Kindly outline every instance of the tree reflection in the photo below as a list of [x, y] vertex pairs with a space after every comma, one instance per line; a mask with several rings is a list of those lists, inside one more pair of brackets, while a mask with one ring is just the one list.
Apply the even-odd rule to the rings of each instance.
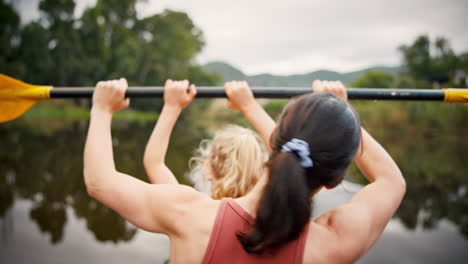
[[[84, 184], [82, 174], [82, 154], [88, 125], [87, 121], [70, 121], [64, 124], [49, 120], [44, 122], [20, 120], [0, 125], [0, 217], [3, 218], [16, 199], [26, 199], [31, 202], [30, 219], [37, 224], [39, 230], [50, 236], [51, 243], [58, 243], [64, 239], [64, 227], [71, 216], [84, 220], [87, 228], [94, 236], [96, 240], [117, 243], [131, 240], [136, 234], [136, 229], [113, 211], [88, 196]], [[438, 135], [437, 129], [430, 133], [422, 133], [404, 126], [395, 127], [390, 130], [379, 129], [379, 124], [375, 123], [368, 128], [389, 151], [401, 168], [407, 181], [407, 193], [396, 215], [408, 229], [435, 228], [441, 219], [447, 219], [457, 225], [461, 233], [468, 239], [468, 180], [465, 152], [468, 146], [467, 141], [460, 137], [462, 129], [466, 129], [466, 123], [454, 124], [453, 138]], [[114, 123], [113, 130], [115, 161], [118, 170], [146, 180], [142, 159], [143, 151], [154, 124], [143, 124], [119, 121]], [[190, 110], [189, 115], [185, 114], [178, 123], [172, 136], [167, 159], [171, 168], [180, 181], [184, 182], [183, 176], [187, 169], [187, 163], [192, 153], [206, 133], [199, 125], [200, 121], [195, 118], [197, 114], [190, 115]]]
[[63, 238], [63, 232], [64, 226], [67, 220], [66, 215], [66, 209], [64, 203], [54, 202], [50, 202], [45, 199], [37, 204], [34, 204], [30, 212], [30, 219], [37, 223], [41, 231], [45, 233], [49, 233], [51, 236], [50, 241], [54, 244], [61, 241]]
[[468, 238], [468, 178], [466, 159], [463, 153], [468, 147], [463, 140], [451, 138], [434, 137], [428, 138], [418, 135], [413, 135], [408, 141], [401, 144], [389, 144], [389, 152], [403, 153], [396, 156], [397, 162], [401, 167], [407, 181], [407, 191], [403, 202], [396, 215], [400, 218], [406, 227], [413, 229], [419, 226], [429, 229], [436, 227], [440, 220], [447, 219], [456, 224], [463, 235]]
[[[4, 217], [9, 208], [13, 206], [15, 197], [29, 200], [32, 204], [29, 215], [31, 220], [36, 223], [40, 231], [49, 235], [51, 244], [59, 243], [64, 237], [64, 230], [67, 220], [67, 209], [72, 209], [76, 217], [85, 220], [87, 227], [98, 241], [111, 241], [115, 243], [132, 240], [137, 230], [116, 213], [90, 197], [86, 191], [83, 180], [82, 156], [88, 122], [74, 122], [62, 124], [51, 121], [49, 126], [37, 127], [26, 122], [16, 121], [0, 126], [1, 149], [0, 154], [0, 218]], [[117, 168], [121, 171], [135, 176], [146, 181], [142, 160], [144, 147], [153, 127], [153, 123], [141, 125], [135, 122], [115, 122], [113, 130], [114, 149]], [[186, 133], [189, 123], [180, 124], [184, 129], [176, 129], [174, 137], [184, 139], [171, 142], [172, 148], [177, 149], [174, 159], [169, 152], [168, 158], [174, 160], [168, 164], [174, 171], [175, 175], [182, 176], [187, 168], [187, 162], [192, 151], [201, 139], [201, 131], [192, 133], [193, 137], [184, 138], [176, 133]]]
[[[395, 216], [400, 219], [405, 227], [409, 229], [421, 228], [426, 229], [436, 228], [441, 219], [448, 219], [457, 226], [461, 234], [468, 239], [468, 166], [466, 156], [468, 141], [466, 137], [468, 130], [468, 116], [463, 106], [436, 105], [428, 103], [420, 103], [402, 104], [393, 103], [388, 105], [387, 119], [371, 120], [365, 124], [368, 129], [393, 157], [400, 168], [407, 182], [407, 190], [404, 199]], [[364, 113], [364, 120], [378, 117], [380, 115], [375, 113], [370, 114]], [[352, 175], [360, 175], [358, 171], [354, 168]], [[361, 174], [360, 179], [362, 183], [366, 182]], [[396, 105], [401, 111], [393, 111]], [[429, 113], [438, 115], [431, 117]]]

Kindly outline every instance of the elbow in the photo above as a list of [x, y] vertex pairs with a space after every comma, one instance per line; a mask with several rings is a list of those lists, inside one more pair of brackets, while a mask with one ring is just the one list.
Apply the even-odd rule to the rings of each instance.
[[84, 169], [84, 179], [86, 190], [89, 196], [93, 198], [97, 199], [98, 196], [102, 187], [101, 181], [96, 177], [96, 172], [89, 170]]
[[398, 170], [398, 177], [395, 177], [395, 183], [394, 183], [396, 187], [400, 190], [402, 198], [405, 195], [407, 186], [406, 187], [406, 182], [401, 172], [401, 171]]
[[403, 197], [406, 192], [406, 190], [407, 188], [405, 179], [404, 179], [402, 175], [401, 179], [401, 183], [400, 183], [403, 195]]
[[144, 154], [143, 163], [144, 167], [147, 171], [152, 169], [153, 168], [158, 167], [164, 164], [163, 162], [158, 159], [155, 159], [149, 155]]
[[89, 196], [96, 199], [97, 195], [97, 191], [95, 187], [92, 187], [88, 185], [86, 186], [86, 190]]
[[152, 168], [154, 163], [150, 160], [152, 159], [150, 159], [145, 156], [143, 162], [144, 167], [146, 171], [152, 170], [150, 169]]
[[151, 160], [149, 156], [145, 154], [143, 160], [143, 164], [145, 169], [148, 169], [149, 168], [151, 164]]
[[95, 198], [97, 190], [97, 186], [96, 186], [95, 182], [92, 177], [92, 173], [85, 169], [83, 175], [84, 173], [84, 179], [86, 190], [89, 196]]

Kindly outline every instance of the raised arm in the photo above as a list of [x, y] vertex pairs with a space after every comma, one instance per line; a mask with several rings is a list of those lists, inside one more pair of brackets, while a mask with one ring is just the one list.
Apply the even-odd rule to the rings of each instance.
[[84, 179], [89, 195], [116, 211], [126, 219], [138, 227], [149, 231], [166, 233], [170, 235], [177, 233], [177, 228], [174, 223], [174, 219], [179, 219], [183, 213], [182, 208], [191, 208], [188, 204], [203, 196], [187, 186], [177, 185], [154, 185], [146, 183], [128, 175], [121, 173], [116, 170], [113, 158], [111, 134], [111, 121], [113, 113], [128, 106], [129, 102], [124, 96], [127, 85], [126, 81], [122, 79], [118, 81], [99, 82], [94, 93], [90, 124], [84, 152]]
[[[361, 144], [355, 157], [355, 161], [358, 166], [370, 183], [354, 196], [352, 200], [347, 204], [339, 207], [328, 214], [323, 215], [323, 219], [316, 220], [329, 224], [336, 233], [343, 248], [343, 252], [351, 252], [355, 255], [349, 258], [356, 259], [363, 255], [377, 240], [382, 233], [385, 227], [399, 206], [406, 190], [406, 183], [398, 167], [386, 150], [362, 127], [362, 135]], [[324, 82], [316, 81], [313, 85], [314, 92], [328, 92], [334, 94], [341, 99], [346, 100], [346, 92], [342, 82]]]
[[270, 144], [269, 140], [272, 133], [276, 126], [275, 122], [255, 99], [252, 92], [248, 86], [247, 82], [231, 81], [233, 82], [228, 82], [224, 85], [226, 93], [228, 97], [228, 107], [232, 109], [241, 111], [242, 114], [247, 118], [264, 140], [269, 149], [271, 150]]
[[177, 184], [178, 182], [176, 178], [168, 168], [165, 163], [165, 157], [173, 128], [181, 112], [193, 99], [196, 94], [196, 90], [194, 85], [189, 86], [188, 80], [178, 81], [167, 80], [164, 89], [164, 105], [159, 118], [146, 147], [144, 157], [144, 166], [152, 184]]

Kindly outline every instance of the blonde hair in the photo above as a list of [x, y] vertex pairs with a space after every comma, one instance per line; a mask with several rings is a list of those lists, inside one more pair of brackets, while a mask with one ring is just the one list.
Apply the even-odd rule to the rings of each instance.
[[195, 182], [195, 186], [202, 189], [203, 183], [198, 182], [201, 180], [207, 181], [200, 174], [208, 173], [204, 169], [207, 161], [211, 169], [213, 175], [216, 180], [212, 183], [211, 192], [212, 199], [220, 199], [224, 197], [230, 197], [235, 198], [243, 196], [249, 192], [263, 174], [265, 169], [265, 162], [267, 161], [269, 153], [264, 143], [258, 134], [249, 129], [234, 125], [230, 125], [217, 132], [212, 140], [203, 140], [190, 161], [190, 165], [194, 165], [190, 175]]

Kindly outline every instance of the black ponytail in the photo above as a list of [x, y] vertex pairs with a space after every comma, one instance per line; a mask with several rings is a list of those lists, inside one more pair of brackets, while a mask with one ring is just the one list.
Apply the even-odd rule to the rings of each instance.
[[280, 152], [270, 159], [268, 163], [270, 179], [265, 188], [260, 203], [261, 205], [257, 211], [256, 220], [251, 233], [247, 234], [239, 233], [238, 237], [247, 252], [255, 254], [261, 253], [265, 249], [274, 249], [286, 242], [296, 239], [302, 231], [307, 222], [309, 221], [312, 210], [311, 205], [311, 187], [317, 187], [321, 185], [318, 182], [311, 186], [306, 180], [305, 171], [295, 154], [291, 152], [286, 153]]
[[[328, 186], [334, 185], [341, 180], [346, 169], [353, 159], [360, 140], [360, 122], [351, 106], [330, 94], [307, 94], [292, 102], [284, 111], [276, 129], [271, 137], [272, 153], [267, 165], [269, 174], [269, 178], [259, 202], [255, 222], [248, 233], [238, 233], [237, 236], [243, 247], [250, 254], [260, 254], [268, 250], [274, 250], [291, 241], [297, 239], [310, 219], [312, 211], [312, 193], [323, 185]], [[305, 140], [310, 146], [310, 157], [313, 161], [313, 168], [305, 168], [301, 165], [299, 157], [293, 152], [281, 152], [282, 146], [293, 138]]]

